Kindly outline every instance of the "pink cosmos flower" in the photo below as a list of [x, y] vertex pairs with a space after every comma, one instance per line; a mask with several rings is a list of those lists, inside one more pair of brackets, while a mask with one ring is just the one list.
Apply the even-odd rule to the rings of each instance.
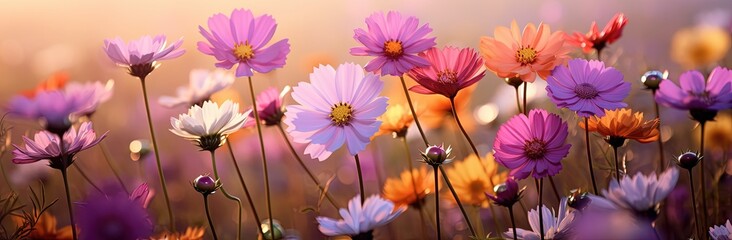
[[423, 94], [441, 94], [449, 98], [454, 98], [461, 89], [468, 87], [476, 83], [485, 76], [485, 71], [482, 58], [473, 49], [467, 48], [460, 49], [453, 47], [446, 47], [441, 50], [436, 48], [432, 48], [423, 53], [418, 54], [430, 62], [430, 66], [414, 68], [407, 74], [420, 84], [410, 88], [411, 91]]
[[198, 51], [215, 57], [218, 61], [215, 65], [221, 68], [229, 69], [238, 64], [235, 77], [252, 76], [254, 71], [266, 73], [285, 65], [287, 55], [290, 51], [288, 39], [281, 40], [268, 47], [264, 47], [272, 38], [277, 26], [275, 20], [269, 15], [263, 15], [254, 17], [251, 11], [243, 9], [234, 9], [231, 14], [230, 18], [221, 13], [211, 16], [208, 20], [209, 31], [199, 25], [199, 31], [208, 42], [198, 41]]
[[376, 119], [386, 111], [387, 98], [378, 96], [383, 88], [383, 83], [376, 74], [364, 73], [362, 66], [351, 63], [346, 63], [339, 66], [337, 70], [330, 66], [318, 66], [310, 75], [311, 83], [300, 82], [293, 90], [292, 97], [300, 105], [291, 105], [286, 107], [285, 120], [289, 132], [295, 142], [308, 144], [304, 152], [322, 161], [328, 158], [331, 154], [345, 143], [350, 154], [354, 155], [363, 150], [370, 141], [370, 137], [378, 131], [381, 122]]
[[81, 83], [73, 82], [66, 85], [65, 89], [66, 95], [83, 97], [86, 96], [92, 96], [87, 100], [89, 105], [87, 109], [81, 113], [85, 115], [89, 116], [96, 112], [97, 108], [103, 103], [108, 101], [112, 97], [113, 93], [114, 81], [109, 79], [106, 83], [102, 84], [101, 82], [85, 83]]
[[514, 116], [499, 128], [494, 145], [494, 157], [500, 163], [511, 170], [509, 174], [517, 179], [527, 178], [530, 174], [535, 178], [541, 178], [555, 175], [562, 169], [561, 160], [568, 155], [571, 144], [565, 144], [568, 133], [568, 126], [559, 116], [540, 109], [534, 109], [529, 112], [528, 116], [521, 114]]
[[117, 37], [113, 39], [106, 39], [104, 42], [104, 50], [107, 55], [112, 61], [121, 66], [129, 68], [130, 75], [143, 79], [153, 70], [159, 66], [157, 61], [177, 58], [184, 54], [186, 50], [179, 49], [183, 42], [182, 38], [178, 40], [170, 46], [167, 45], [165, 35], [160, 35], [153, 37], [147, 35], [135, 40], [125, 43], [121, 38]]
[[590, 61], [579, 59], [569, 60], [568, 67], [558, 66], [553, 70], [551, 75], [547, 79], [547, 85], [546, 89], [551, 101], [559, 107], [565, 107], [575, 112], [581, 117], [587, 117], [594, 116], [601, 117], [605, 115], [605, 110], [614, 110], [619, 108], [628, 107], [622, 100], [629, 95], [631, 84], [623, 80], [623, 75], [617, 69], [610, 67], [605, 67], [603, 62], [594, 60]]
[[385, 75], [400, 76], [415, 67], [425, 67], [429, 65], [428, 61], [416, 55], [436, 45], [435, 37], [427, 38], [427, 36], [432, 30], [427, 23], [418, 27], [420, 21], [414, 16], [403, 17], [399, 12], [391, 11], [385, 15], [381, 12], [374, 13], [366, 19], [367, 29], [354, 29], [354, 39], [360, 42], [363, 46], [351, 48], [350, 53], [355, 56], [376, 56], [364, 67], [367, 71], [379, 73], [383, 76]]
[[[78, 131], [73, 127], [63, 135], [64, 143], [63, 147], [64, 149], [62, 154], [59, 138], [56, 134], [47, 131], [43, 131], [36, 133], [33, 140], [27, 137], [23, 136], [26, 148], [22, 148], [14, 144], [13, 155], [14, 153], [13, 163], [18, 164], [24, 164], [31, 163], [42, 160], [49, 160], [51, 167], [58, 169], [66, 168], [72, 164], [74, 155], [97, 144], [106, 137], [106, 133], [97, 138], [91, 122], [85, 122], [80, 125]], [[66, 159], [62, 159], [65, 155]]]
[[78, 118], [93, 112], [95, 105], [93, 104], [97, 98], [92, 92], [85, 91], [83, 92], [68, 92], [56, 90], [44, 91], [38, 92], [34, 98], [29, 98], [25, 96], [15, 96], [10, 101], [8, 112], [15, 115], [26, 118], [40, 120], [45, 126], [46, 130], [50, 131], [56, 134], [64, 134]]
[[219, 69], [212, 71], [201, 69], [195, 69], [190, 72], [189, 77], [189, 83], [187, 87], [177, 87], [177, 96], [173, 97], [169, 96], [164, 96], [160, 97], [158, 102], [162, 105], [170, 108], [178, 106], [184, 106], [189, 107], [195, 105], [202, 106], [205, 101], [210, 100], [212, 95], [232, 85], [235, 79], [233, 74]]
[[[284, 109], [282, 103], [285, 96], [290, 91], [290, 87], [286, 86], [281, 92], [278, 92], [276, 88], [272, 87], [268, 88], [256, 96], [256, 100], [258, 113], [261, 121], [264, 125], [271, 126], [276, 125], [280, 123], [284, 114]], [[248, 119], [250, 120], [245, 123], [244, 127], [250, 127], [255, 126], [254, 118], [254, 114], [255, 113], [251, 112]]]
[[655, 97], [656, 101], [661, 104], [666, 106], [684, 110], [690, 110], [694, 109], [701, 110], [713, 110], [717, 111], [732, 108], [732, 70], [721, 67], [716, 67], [710, 75], [708, 81], [705, 80], [703, 75], [698, 71], [687, 71], [680, 76], [680, 88], [671, 81], [662, 81]]

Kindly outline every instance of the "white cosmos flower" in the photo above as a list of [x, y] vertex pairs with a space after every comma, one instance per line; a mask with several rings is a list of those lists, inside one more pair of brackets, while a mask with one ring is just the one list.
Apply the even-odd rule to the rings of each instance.
[[[575, 213], [567, 208], [567, 198], [562, 198], [556, 217], [554, 212], [542, 204], [543, 231], [544, 229], [545, 239], [562, 239], [568, 235], [571, 230], [573, 221], [575, 218]], [[528, 230], [517, 228], [517, 238], [527, 240], [540, 240], [540, 231], [539, 212], [538, 205], [536, 209], [531, 209], [528, 213], [528, 217], [531, 229]], [[513, 238], [513, 231], [510, 227], [504, 234], [508, 238]]]
[[709, 233], [712, 239], [715, 240], [732, 240], [732, 225], [729, 220], [727, 220], [725, 225], [721, 225], [715, 226], [709, 228]]
[[194, 141], [204, 150], [213, 150], [225, 143], [226, 137], [230, 134], [235, 132], [241, 128], [245, 122], [250, 112], [240, 113], [238, 103], [234, 103], [227, 99], [220, 107], [215, 103], [211, 101], [204, 102], [203, 106], [195, 105], [190, 107], [187, 114], [180, 114], [178, 118], [171, 117], [171, 124], [173, 128], [169, 130], [177, 135], [186, 139]]
[[639, 173], [632, 177], [623, 177], [620, 181], [620, 185], [616, 180], [611, 180], [610, 185], [607, 190], [602, 191], [603, 196], [615, 205], [620, 208], [632, 210], [638, 212], [644, 212], [654, 207], [668, 196], [675, 186], [677, 182], [679, 174], [677, 168], [670, 168], [657, 177], [654, 172], [647, 176]]
[[232, 85], [235, 79], [233, 74], [223, 70], [217, 69], [213, 71], [202, 69], [195, 69], [190, 72], [190, 81], [188, 87], [182, 86], [177, 89], [177, 96], [173, 97], [169, 96], [163, 96], [159, 98], [159, 104], [170, 108], [183, 105], [187, 106], [191, 106], [195, 104], [201, 104], [202, 102], [210, 99], [211, 95]]
[[348, 209], [342, 208], [338, 211], [343, 219], [338, 220], [320, 216], [316, 218], [319, 224], [319, 229], [324, 235], [331, 236], [339, 236], [344, 235], [353, 236], [371, 231], [375, 228], [385, 225], [389, 223], [406, 210], [406, 205], [395, 209], [392, 202], [382, 198], [377, 195], [373, 195], [365, 200], [362, 207], [360, 202], [361, 198], [358, 194], [357, 196], [350, 200], [348, 204]]

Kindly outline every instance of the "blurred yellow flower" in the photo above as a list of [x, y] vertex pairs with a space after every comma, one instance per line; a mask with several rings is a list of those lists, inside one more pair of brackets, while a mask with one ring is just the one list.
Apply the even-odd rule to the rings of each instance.
[[[57, 221], [56, 217], [51, 214], [45, 211], [40, 217], [38, 221], [35, 226], [27, 237], [27, 239], [46, 239], [65, 240], [69, 240], [73, 239], [73, 235], [72, 231], [71, 226], [66, 226], [60, 229], [57, 229]], [[14, 216], [13, 220], [19, 225], [23, 223], [22, 218]]]
[[[462, 203], [482, 207], [489, 207], [489, 200], [484, 193], [495, 194], [493, 190], [494, 184], [504, 183], [507, 178], [508, 174], [507, 172], [498, 173], [498, 165], [493, 157], [492, 153], [488, 153], [481, 161], [475, 155], [471, 155], [462, 161], [455, 162], [453, 167], [447, 170], [447, 174], [451, 181], [456, 192]], [[456, 200], [450, 195], [446, 196], [454, 202]]]
[[[434, 176], [432, 171], [428, 172], [427, 167], [423, 165], [419, 168], [412, 169], [410, 174], [409, 170], [406, 170], [401, 173], [399, 178], [388, 178], [384, 184], [383, 195], [384, 198], [394, 202], [395, 206], [409, 205], [415, 207], [419, 206], [428, 195], [434, 192], [435, 185]], [[413, 183], [412, 176], [414, 179], [414, 185]], [[438, 184], [438, 189], [441, 187]]]
[[[374, 136], [378, 136], [390, 134], [394, 134], [394, 137], [398, 137], [405, 136], [407, 130], [412, 123], [413, 123], [414, 119], [408, 106], [397, 104], [395, 105], [390, 105], [387, 109], [385, 113], [378, 119], [382, 121], [379, 131]], [[415, 107], [418, 115], [420, 114], [419, 108]]]
[[[729, 151], [729, 149], [732, 149], [732, 115], [724, 113], [719, 113], [716, 117], [714, 121], [710, 121], [706, 123], [705, 130], [705, 136], [706, 140], [705, 144], [711, 149], [722, 151]], [[694, 134], [695, 139], [698, 143], [700, 138], [699, 134]]]
[[202, 240], [206, 230], [202, 227], [187, 227], [185, 232], [181, 232], [169, 233], [165, 232], [151, 238], [151, 240]]
[[730, 47], [731, 41], [729, 33], [723, 29], [718, 27], [704, 26], [681, 29], [674, 34], [671, 44], [671, 55], [674, 60], [688, 69], [705, 68], [721, 60], [726, 54]]

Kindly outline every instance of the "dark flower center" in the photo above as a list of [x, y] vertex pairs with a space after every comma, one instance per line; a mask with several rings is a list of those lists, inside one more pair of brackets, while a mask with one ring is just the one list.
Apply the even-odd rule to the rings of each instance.
[[395, 40], [389, 40], [384, 43], [384, 52], [387, 57], [392, 58], [392, 59], [397, 58], [403, 55], [403, 46], [401, 41]]
[[485, 187], [483, 182], [478, 180], [477, 180], [470, 182], [469, 187], [470, 193], [478, 194], [482, 194], [481, 195], [486, 191], [486, 187]]
[[457, 76], [456, 72], [449, 69], [445, 69], [445, 70], [440, 72], [437, 74], [437, 78], [438, 82], [445, 84], [452, 84], [456, 82], [457, 80]]
[[342, 126], [348, 124], [352, 118], [353, 110], [350, 104], [346, 103], [339, 103], [334, 105], [331, 109], [331, 113], [329, 116], [334, 124], [340, 126]]
[[527, 65], [532, 63], [536, 60], [537, 54], [537, 52], [531, 47], [521, 47], [516, 53], [516, 57], [517, 61], [523, 65]]
[[221, 135], [217, 134], [211, 134], [213, 135], [209, 135], [201, 136], [197, 142], [199, 147], [203, 150], [208, 151], [214, 151], [219, 147], [225, 142], [222, 142]]
[[546, 143], [542, 140], [538, 139], [534, 139], [529, 141], [524, 145], [524, 150], [525, 154], [529, 159], [534, 160], [542, 159], [547, 152]]
[[688, 93], [693, 96], [697, 98], [702, 102], [706, 104], [711, 105], [716, 101], [716, 97], [711, 95], [710, 92], [705, 90], [706, 91], [699, 92], [695, 92], [689, 91]]
[[574, 91], [580, 99], [591, 99], [595, 98], [598, 94], [598, 92], [596, 88], [592, 85], [588, 83], [583, 83], [576, 85]]

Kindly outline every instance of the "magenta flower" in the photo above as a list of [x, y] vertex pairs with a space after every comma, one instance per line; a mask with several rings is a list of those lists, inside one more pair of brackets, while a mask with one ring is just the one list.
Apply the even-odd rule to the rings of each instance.
[[36, 162], [42, 160], [49, 160], [51, 168], [61, 169], [70, 166], [73, 162], [73, 158], [76, 154], [97, 144], [106, 137], [106, 133], [97, 138], [91, 122], [85, 122], [80, 125], [78, 131], [73, 127], [63, 135], [64, 143], [63, 147], [64, 149], [62, 154], [58, 135], [47, 131], [43, 131], [36, 133], [33, 140], [27, 137], [23, 136], [25, 144], [25, 149], [14, 144], [13, 155], [14, 153], [13, 163], [18, 164], [26, 164]]
[[114, 81], [109, 79], [106, 83], [102, 84], [101, 82], [85, 83], [77, 83], [73, 82], [66, 85], [65, 90], [66, 95], [73, 96], [77, 96], [83, 98], [87, 96], [90, 96], [87, 101], [89, 106], [85, 111], [81, 112], [85, 115], [90, 116], [95, 113], [98, 107], [103, 103], [108, 101], [112, 97], [113, 93]]
[[92, 194], [83, 201], [75, 204], [79, 214], [78, 226], [83, 232], [80, 236], [80, 240], [89, 239], [148, 239], [153, 232], [154, 226], [146, 209], [143, 197], [147, 198], [147, 186], [144, 184], [134, 190], [133, 195], [128, 196], [123, 192], [105, 192], [105, 194]]
[[383, 88], [383, 82], [375, 74], [365, 73], [361, 66], [351, 63], [346, 63], [339, 66], [337, 70], [330, 66], [321, 66], [315, 69], [310, 75], [310, 83], [301, 82], [293, 90], [292, 97], [300, 105], [291, 105], [286, 107], [285, 120], [289, 132], [295, 142], [302, 143], [309, 143], [304, 152], [322, 161], [328, 158], [331, 154], [345, 143], [350, 154], [354, 155], [362, 151], [370, 141], [370, 137], [378, 131], [381, 122], [376, 119], [386, 111], [387, 98], [378, 96]]
[[420, 21], [415, 17], [411, 16], [407, 17], [403, 17], [399, 12], [390, 11], [385, 15], [381, 12], [374, 13], [366, 19], [367, 29], [355, 29], [354, 39], [360, 42], [363, 46], [351, 48], [350, 53], [356, 56], [376, 56], [365, 67], [366, 71], [379, 73], [383, 76], [385, 75], [400, 76], [415, 67], [428, 67], [430, 62], [416, 55], [436, 45], [434, 37], [428, 39], [427, 36], [432, 30], [427, 23], [418, 27]]
[[541, 109], [534, 109], [529, 112], [528, 116], [521, 114], [514, 116], [499, 128], [494, 145], [494, 156], [496, 160], [510, 170], [510, 174], [518, 180], [526, 178], [531, 174], [535, 178], [541, 178], [555, 175], [562, 169], [561, 160], [568, 155], [571, 144], [565, 144], [568, 133], [568, 125], [558, 115], [547, 112]]
[[704, 76], [698, 71], [687, 71], [680, 76], [680, 88], [671, 81], [662, 81], [655, 97], [656, 101], [661, 104], [666, 106], [684, 110], [710, 110], [717, 111], [732, 108], [732, 71], [722, 67], [716, 67], [709, 76], [709, 80], [705, 81]]
[[129, 68], [129, 74], [136, 77], [144, 79], [150, 72], [159, 66], [157, 61], [177, 58], [184, 54], [186, 50], [179, 49], [182, 44], [182, 38], [168, 47], [165, 35], [159, 35], [153, 38], [147, 35], [135, 40], [125, 43], [121, 38], [117, 37], [113, 39], [106, 39], [104, 42], [104, 50], [107, 55], [112, 61], [121, 66]]
[[453, 47], [446, 47], [441, 50], [436, 48], [432, 48], [423, 53], [418, 54], [430, 62], [430, 66], [414, 68], [407, 74], [420, 84], [410, 88], [411, 91], [423, 94], [441, 94], [449, 98], [454, 98], [461, 89], [468, 87], [476, 83], [485, 76], [485, 69], [483, 66], [483, 60], [473, 49], [467, 48], [460, 49]]
[[[256, 96], [256, 100], [258, 113], [262, 123], [268, 126], [279, 125], [284, 115], [284, 109], [282, 105], [283, 100], [286, 95], [289, 91], [291, 87], [287, 86], [279, 93], [276, 88], [270, 87], [265, 90]], [[245, 123], [244, 127], [250, 127], [255, 126], [254, 118], [254, 114], [255, 113], [251, 112], [248, 119], [250, 119]]]
[[581, 59], [574, 59], [569, 61], [568, 66], [556, 66], [547, 80], [547, 85], [546, 89], [551, 101], [559, 107], [565, 107], [573, 111], [577, 112], [578, 116], [583, 117], [597, 116], [601, 117], [605, 115], [605, 110], [612, 110], [628, 106], [622, 100], [629, 95], [631, 84], [623, 80], [623, 76], [617, 69], [610, 67], [605, 67], [603, 62], [593, 60], [589, 61]]
[[277, 26], [275, 20], [269, 15], [254, 17], [251, 11], [243, 9], [234, 9], [230, 18], [221, 13], [211, 16], [208, 20], [209, 32], [200, 25], [198, 30], [208, 42], [198, 41], [198, 50], [205, 54], [213, 56], [219, 61], [215, 65], [221, 68], [230, 69], [237, 64], [236, 77], [252, 76], [254, 71], [266, 73], [285, 65], [287, 55], [290, 51], [288, 39], [281, 40], [268, 47], [264, 47], [272, 38]]
[[8, 110], [11, 114], [26, 118], [40, 120], [45, 126], [46, 130], [59, 135], [67, 131], [78, 118], [94, 111], [95, 107], [93, 104], [96, 97], [92, 92], [67, 92], [56, 90], [44, 91], [38, 92], [34, 98], [29, 98], [25, 96], [16, 96], [11, 99]]

